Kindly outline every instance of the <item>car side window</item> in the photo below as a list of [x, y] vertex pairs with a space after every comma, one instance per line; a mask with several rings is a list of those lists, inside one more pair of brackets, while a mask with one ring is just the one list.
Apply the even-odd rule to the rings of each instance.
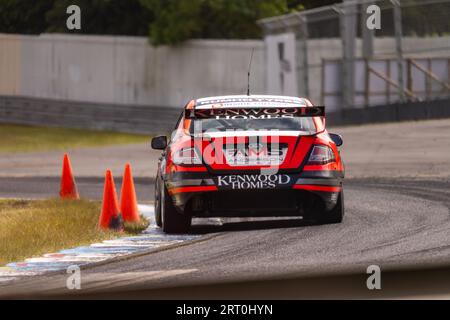
[[177, 121], [173, 131], [171, 135], [171, 138], [169, 144], [170, 144], [178, 139], [180, 130], [182, 129], [183, 122], [184, 116], [184, 109], [183, 111], [180, 115]]
[[174, 130], [175, 130], [179, 129], [181, 121], [183, 118], [184, 112], [182, 112], [179, 117], [174, 128]]

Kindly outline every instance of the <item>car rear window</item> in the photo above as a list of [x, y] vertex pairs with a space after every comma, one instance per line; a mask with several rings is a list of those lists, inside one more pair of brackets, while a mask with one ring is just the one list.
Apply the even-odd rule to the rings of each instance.
[[[268, 130], [291, 131], [299, 131], [300, 133], [311, 134], [316, 133], [316, 127], [312, 117], [294, 117], [290, 118], [282, 118], [260, 119], [244, 119], [240, 118], [236, 119], [197, 119], [191, 122], [190, 129], [191, 134], [195, 131], [199, 132], [201, 127], [201, 132], [220, 132], [230, 130], [250, 131], [257, 130]], [[193, 128], [195, 127], [199, 128], [196, 130]]]

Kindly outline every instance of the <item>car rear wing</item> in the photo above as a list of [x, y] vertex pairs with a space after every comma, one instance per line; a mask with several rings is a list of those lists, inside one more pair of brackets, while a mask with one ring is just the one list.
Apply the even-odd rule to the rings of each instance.
[[325, 106], [303, 106], [301, 107], [259, 107], [227, 108], [189, 109], [185, 109], [185, 118], [188, 119], [269, 119], [282, 118], [305, 117], [325, 117]]

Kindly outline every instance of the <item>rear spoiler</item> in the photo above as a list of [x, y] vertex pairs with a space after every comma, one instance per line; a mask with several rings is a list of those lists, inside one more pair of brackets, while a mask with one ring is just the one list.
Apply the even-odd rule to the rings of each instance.
[[325, 106], [309, 106], [307, 107], [273, 107], [253, 108], [249, 107], [241, 108], [221, 108], [195, 109], [185, 109], [185, 119], [265, 119], [282, 118], [305, 117], [325, 117]]

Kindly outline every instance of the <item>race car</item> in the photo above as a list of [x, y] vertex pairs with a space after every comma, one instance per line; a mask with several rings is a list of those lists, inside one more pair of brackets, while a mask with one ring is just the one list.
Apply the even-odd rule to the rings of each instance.
[[308, 221], [323, 224], [342, 222], [344, 215], [344, 195], [343, 191], [344, 165], [338, 148], [344, 143], [341, 136], [327, 132], [325, 125], [325, 107], [313, 105], [308, 99], [288, 96], [244, 95], [202, 98], [190, 101], [184, 108], [170, 138], [159, 136], [152, 138], [152, 148], [163, 152], [159, 160], [155, 184], [155, 221], [167, 233], [185, 233], [189, 231], [193, 217], [250, 217], [299, 216]]

